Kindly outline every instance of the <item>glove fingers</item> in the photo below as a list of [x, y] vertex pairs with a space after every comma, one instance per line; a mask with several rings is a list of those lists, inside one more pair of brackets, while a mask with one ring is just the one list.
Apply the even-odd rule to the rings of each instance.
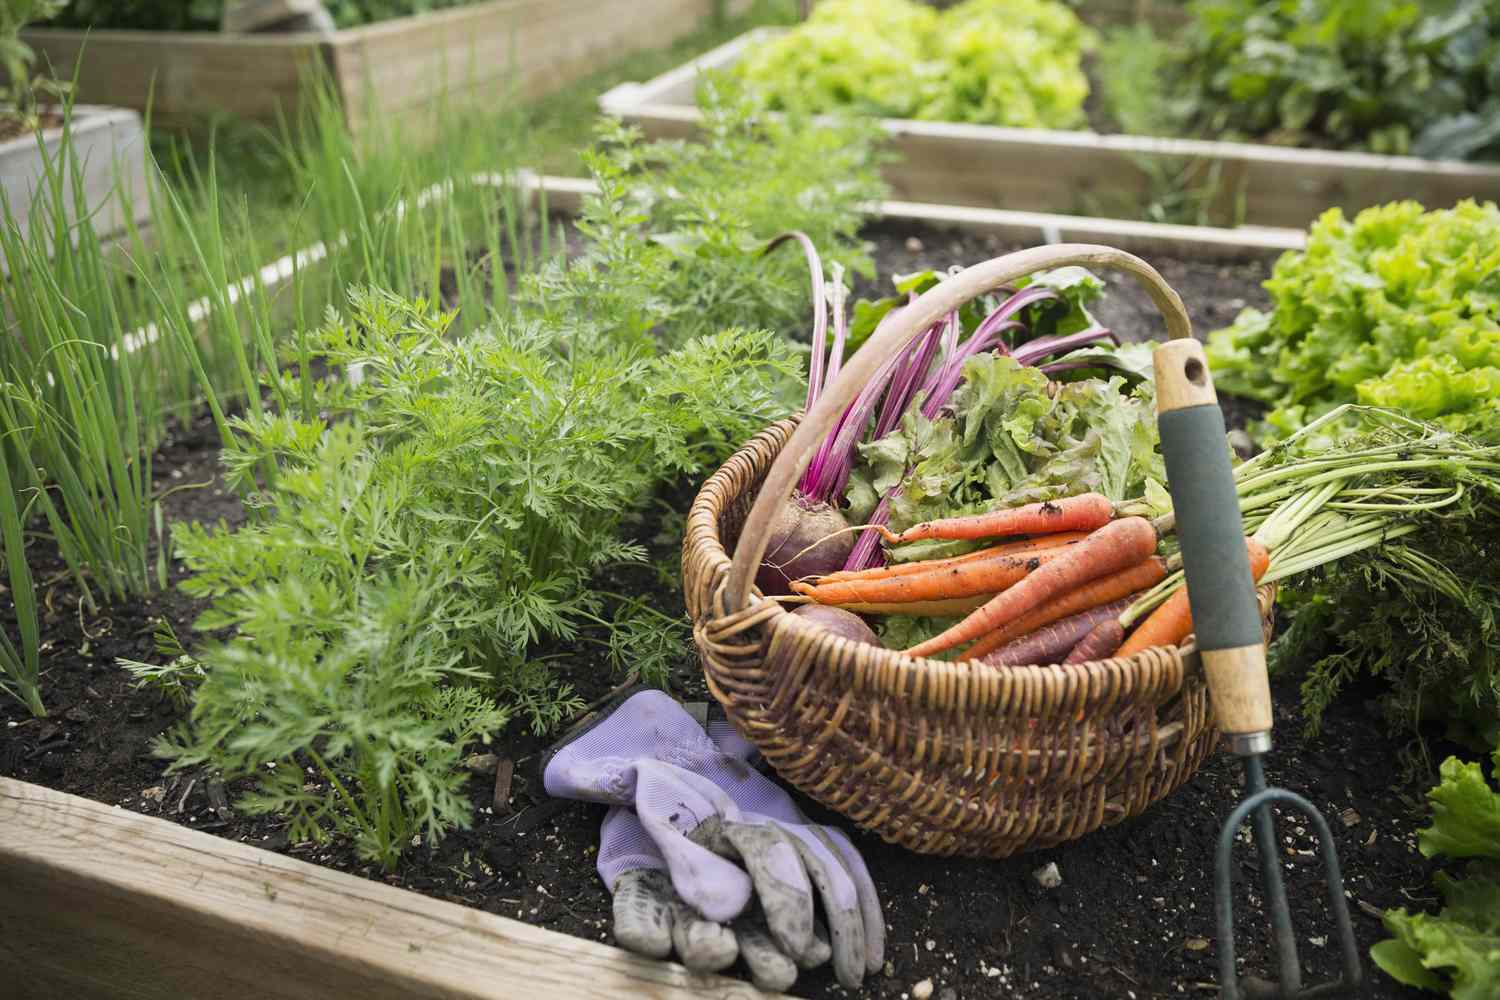
[[885, 925], [875, 886], [863, 859], [845, 834], [836, 828], [819, 827], [815, 830], [827, 842], [850, 875], [856, 891], [865, 933], [865, 969], [872, 974], [880, 970], [884, 965]]
[[808, 874], [823, 900], [823, 909], [828, 922], [834, 970], [840, 984], [852, 989], [859, 986], [865, 974], [866, 960], [865, 928], [852, 878], [824, 841], [813, 835], [809, 826], [792, 829], [790, 838]]
[[755, 921], [741, 917], [731, 925], [738, 941], [739, 953], [750, 972], [755, 986], [765, 992], [779, 993], [789, 989], [796, 980], [798, 968], [795, 962], [782, 951], [763, 926]]
[[733, 861], [741, 861], [741, 855], [724, 833], [722, 818], [716, 815], [707, 818], [688, 834], [689, 841], [712, 852], [718, 856]]
[[614, 884], [612, 906], [615, 938], [620, 946], [632, 952], [654, 958], [665, 958], [671, 953], [673, 945], [671, 932], [673, 895], [667, 877], [661, 872], [648, 869], [636, 869], [622, 874]]
[[832, 953], [830, 939], [827, 927], [822, 921], [815, 918], [814, 923], [814, 936], [812, 944], [806, 953], [800, 956], [793, 956], [800, 969], [808, 970], [819, 967], [830, 960]]
[[751, 824], [727, 822], [723, 824], [723, 834], [739, 853], [748, 871], [771, 934], [784, 951], [795, 958], [806, 954], [813, 943], [814, 910], [811, 886], [793, 839], [773, 823]]
[[692, 971], [717, 972], [733, 964], [740, 951], [735, 935], [728, 926], [705, 919], [684, 903], [675, 903], [672, 908], [671, 941], [682, 964]]

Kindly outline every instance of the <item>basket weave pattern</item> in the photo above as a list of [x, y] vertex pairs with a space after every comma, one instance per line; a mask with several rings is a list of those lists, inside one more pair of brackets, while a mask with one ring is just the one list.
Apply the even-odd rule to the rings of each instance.
[[[684, 590], [707, 685], [742, 732], [785, 780], [816, 800], [894, 843], [925, 854], [998, 857], [1063, 842], [1136, 815], [1186, 782], [1213, 750], [1219, 737], [1198, 658], [1191, 648], [1152, 648], [1133, 657], [1066, 666], [1003, 667], [919, 658], [837, 636], [750, 591], [736, 600], [735, 584], [745, 587], [746, 567], [731, 571], [745, 522], [774, 465], [783, 476], [770, 490], [786, 495], [796, 455], [782, 455], [799, 423], [796, 417], [771, 426], [753, 439], [703, 485], [689, 513], [683, 551]], [[971, 268], [975, 287], [993, 287], [1025, 264], [1087, 261], [1125, 267], [1147, 282], [1168, 320], [1169, 336], [1189, 335], [1179, 299], [1144, 262], [1107, 248], [1053, 246]], [[910, 326], [928, 323], [970, 292], [945, 283], [926, 295], [947, 295], [923, 314], [916, 302]], [[835, 398], [807, 416], [824, 427], [846, 402]], [[1262, 587], [1259, 598], [1268, 636], [1274, 589]], [[876, 353], [904, 335], [896, 330], [865, 349]], [[841, 378], [863, 381], [855, 356]]]

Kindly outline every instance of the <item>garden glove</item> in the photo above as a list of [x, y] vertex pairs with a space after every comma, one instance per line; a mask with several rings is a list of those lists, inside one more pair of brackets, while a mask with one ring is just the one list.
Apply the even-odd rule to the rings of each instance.
[[[805, 963], [815, 952], [813, 885], [817, 886], [827, 920], [836, 975], [850, 987], [883, 963], [884, 926], [872, 881], [859, 855], [842, 832], [810, 823], [782, 789], [739, 757], [724, 753], [674, 700], [659, 691], [640, 691], [553, 750], [544, 764], [544, 785], [552, 796], [634, 807], [640, 824], [660, 852], [678, 896], [709, 920], [724, 923], [743, 913], [754, 892], [771, 933], [784, 952]], [[739, 739], [733, 748], [748, 753], [748, 744]], [[730, 856], [744, 862], [745, 870], [729, 861]]]
[[[651, 957], [664, 958], [675, 952], [683, 964], [694, 971], [716, 972], [727, 967], [742, 957], [757, 987], [768, 992], [783, 992], [795, 982], [799, 964], [786, 954], [769, 935], [763, 918], [743, 914], [728, 925], [707, 920], [680, 899], [672, 887], [664, 859], [632, 809], [616, 806], [607, 812], [601, 830], [598, 871], [613, 895], [614, 937], [623, 948]], [[806, 969], [827, 961], [832, 951], [823, 930], [814, 953], [800, 964]]]

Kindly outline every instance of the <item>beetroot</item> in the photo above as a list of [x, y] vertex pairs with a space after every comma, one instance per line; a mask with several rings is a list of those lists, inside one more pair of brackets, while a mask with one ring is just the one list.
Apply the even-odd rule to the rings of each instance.
[[836, 572], [842, 568], [854, 545], [854, 538], [843, 515], [828, 503], [810, 500], [797, 492], [783, 507], [772, 524], [768, 545], [755, 581], [762, 593], [771, 596], [790, 594], [790, 580]]
[[829, 631], [844, 638], [877, 646], [882, 645], [875, 633], [859, 615], [838, 607], [818, 604], [806, 604], [795, 609], [792, 614], [814, 621]]

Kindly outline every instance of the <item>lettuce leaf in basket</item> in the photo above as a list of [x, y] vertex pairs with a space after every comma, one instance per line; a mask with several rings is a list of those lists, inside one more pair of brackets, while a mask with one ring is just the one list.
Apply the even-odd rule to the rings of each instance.
[[[895, 484], [903, 487], [891, 504], [891, 528], [898, 531], [921, 521], [1056, 498], [1093, 489], [1115, 500], [1143, 494], [1148, 479], [1165, 480], [1157, 440], [1150, 382], [1127, 391], [1123, 377], [1072, 382], [1049, 394], [1047, 375], [1004, 356], [980, 355], [964, 366], [965, 383], [955, 392], [951, 408], [932, 421], [910, 411], [896, 431], [863, 447], [847, 493], [852, 523], [860, 523]], [[977, 542], [935, 542], [900, 547], [901, 560], [936, 557], [971, 550]]]

